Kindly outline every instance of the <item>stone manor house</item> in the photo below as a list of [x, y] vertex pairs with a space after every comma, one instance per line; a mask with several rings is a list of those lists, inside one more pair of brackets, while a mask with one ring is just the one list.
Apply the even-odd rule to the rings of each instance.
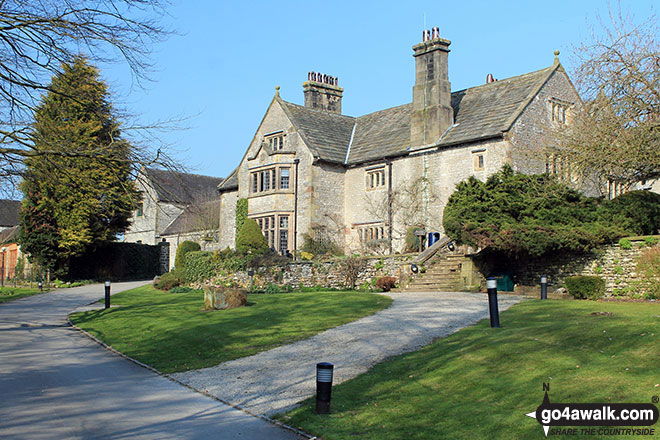
[[489, 74], [485, 84], [452, 92], [448, 74], [449, 41], [439, 37], [438, 28], [423, 33], [423, 41], [414, 46], [415, 75], [412, 102], [357, 117], [342, 114], [342, 89], [334, 77], [310, 72], [303, 86], [304, 106], [285, 101], [280, 97], [278, 88], [240, 164], [218, 187], [220, 194], [219, 248], [234, 247], [236, 204], [242, 198], [248, 199], [248, 216], [257, 221], [272, 248], [282, 253], [300, 249], [306, 236], [335, 242], [347, 252], [363, 250], [397, 252], [403, 250], [406, 230], [415, 226], [442, 233], [442, 212], [457, 183], [473, 175], [483, 180], [509, 163], [516, 171], [566, 173], [559, 158], [548, 157], [543, 150], [547, 135], [554, 125], [568, 123], [571, 108], [579, 102], [579, 97], [557, 57], [548, 68], [497, 81]]

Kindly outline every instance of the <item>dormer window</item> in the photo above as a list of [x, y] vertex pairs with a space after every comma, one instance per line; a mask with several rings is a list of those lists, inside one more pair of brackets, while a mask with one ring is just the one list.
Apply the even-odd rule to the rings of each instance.
[[265, 136], [265, 140], [269, 145], [273, 151], [278, 151], [283, 149], [284, 145], [284, 138], [285, 136], [283, 132], [276, 132], [278, 133], [273, 133]]

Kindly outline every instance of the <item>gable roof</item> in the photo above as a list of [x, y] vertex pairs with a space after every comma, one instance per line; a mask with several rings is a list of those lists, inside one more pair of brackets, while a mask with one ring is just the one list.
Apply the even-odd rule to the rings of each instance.
[[556, 68], [556, 64], [547, 68], [526, 74], [493, 82], [452, 93], [452, 106], [454, 110], [454, 124], [441, 139], [438, 145], [447, 146], [500, 135], [510, 129], [512, 124], [549, 78]]
[[280, 100], [282, 107], [294, 126], [296, 127], [314, 156], [329, 162], [344, 163], [354, 124], [356, 118], [306, 107]]
[[[315, 157], [325, 161], [350, 165], [406, 154], [410, 145], [410, 117], [412, 109], [411, 103], [375, 112], [356, 118], [308, 108], [280, 100], [283, 108]], [[441, 147], [476, 141], [487, 138], [500, 136], [508, 130], [533, 98], [554, 72], [562, 66], [556, 60], [552, 66], [533, 72], [454, 92], [451, 96], [451, 102], [454, 112], [454, 124], [435, 145]]]
[[187, 205], [195, 202], [213, 200], [217, 198], [217, 186], [223, 182], [222, 178], [186, 173], [150, 168], [144, 168], [142, 172], [147, 179], [151, 184], [156, 192], [157, 199], [161, 202], [170, 202]]
[[215, 230], [219, 229], [219, 208], [216, 201], [209, 201], [200, 205], [195, 205], [187, 208], [163, 231], [161, 235], [173, 235], [200, 231]]
[[16, 200], [0, 199], [0, 227], [11, 227], [19, 224], [19, 213], [21, 202]]

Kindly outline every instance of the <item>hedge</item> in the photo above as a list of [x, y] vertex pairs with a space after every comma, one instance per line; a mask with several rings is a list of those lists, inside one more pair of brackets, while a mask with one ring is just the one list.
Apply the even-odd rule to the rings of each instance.
[[201, 282], [212, 278], [218, 268], [218, 263], [212, 252], [206, 251], [193, 251], [186, 254], [184, 266], [185, 278], [187, 282]]
[[150, 279], [159, 274], [160, 264], [160, 253], [159, 246], [135, 243], [111, 242], [98, 247], [70, 260], [69, 274], [66, 278], [70, 280], [86, 280], [90, 279], [99, 280], [129, 280]]

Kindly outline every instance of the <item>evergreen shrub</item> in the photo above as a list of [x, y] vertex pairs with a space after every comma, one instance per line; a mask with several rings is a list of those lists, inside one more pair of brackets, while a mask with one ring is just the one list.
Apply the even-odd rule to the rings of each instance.
[[185, 278], [187, 282], [201, 282], [212, 278], [216, 273], [218, 269], [218, 261], [214, 257], [213, 252], [205, 251], [191, 251], [186, 254], [184, 264]]
[[263, 255], [269, 248], [265, 238], [257, 223], [254, 219], [247, 219], [239, 231], [236, 238], [236, 250], [241, 253], [246, 254], [250, 253], [253, 255]]
[[596, 276], [574, 276], [572, 277], [567, 277], [565, 281], [566, 288], [573, 297], [577, 299], [587, 299], [596, 300], [602, 297], [605, 292], [605, 281], [603, 278]]
[[201, 251], [201, 248], [199, 244], [191, 241], [183, 241], [178, 247], [176, 252], [175, 263], [175, 268], [177, 269], [184, 270], [185, 264], [185, 257], [188, 252]]

